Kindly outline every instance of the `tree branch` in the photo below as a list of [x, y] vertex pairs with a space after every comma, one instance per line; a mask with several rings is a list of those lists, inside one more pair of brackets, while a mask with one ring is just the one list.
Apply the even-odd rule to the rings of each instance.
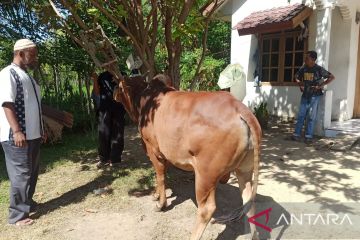
[[96, 7], [108, 18], [114, 23], [118, 26], [129, 36], [133, 43], [136, 50], [139, 54], [141, 56], [139, 56], [142, 60], [145, 66], [149, 69], [151, 68], [151, 67], [144, 55], [141, 54], [145, 54], [144, 53], [141, 46], [134, 35], [129, 31], [129, 29], [124, 26], [122, 22], [117, 19], [107, 10], [99, 3], [98, 4], [97, 0], [90, 0], [92, 4]]
[[178, 20], [179, 25], [185, 23], [186, 19], [190, 12], [191, 8], [195, 1], [196, 0], [184, 0], [184, 4], [179, 17]]
[[[154, 18], [154, 13], [156, 13], [157, 8], [156, 3], [156, 1], [154, 5], [154, 1], [152, 0], [151, 2], [152, 8], [149, 14], [146, 19], [146, 23], [144, 31], [144, 39], [143, 44], [147, 43], [145, 42], [148, 37], [149, 32], [150, 30], [151, 22], [151, 18]], [[157, 15], [155, 15], [155, 16], [157, 19]]]
[[219, 2], [219, 0], [215, 0], [214, 5], [214, 6], [211, 10], [207, 16], [205, 20], [205, 28], [204, 33], [202, 39], [202, 52], [201, 57], [198, 63], [193, 79], [191, 82], [190, 86], [190, 90], [194, 90], [196, 84], [200, 76], [200, 72], [201, 66], [202, 65], [205, 58], [207, 46], [208, 31], [211, 18], [213, 14], [216, 10], [222, 3], [222, 1]]
[[158, 27], [157, 5], [156, 0], [152, 0], [153, 9], [155, 9], [152, 14], [153, 14], [153, 18], [152, 29], [151, 44], [151, 50], [154, 52], [151, 54], [155, 55], [155, 50], [157, 43], [157, 38], [156, 40], [157, 35]]
[[[124, 7], [126, 12], [130, 15], [127, 19], [128, 24], [132, 25], [132, 33], [139, 39], [146, 39], [144, 36], [144, 31], [145, 31], [144, 27], [144, 23], [142, 11], [141, 0], [140, 2], [136, 1], [120, 0], [120, 4]], [[144, 52], [144, 46], [147, 44], [143, 43], [142, 51]]]
[[82, 47], [84, 48], [85, 46], [82, 42], [82, 41], [77, 38], [71, 31], [69, 26], [67, 24], [65, 19], [60, 13], [56, 7], [52, 0], [49, 0], [49, 2], [57, 16], [60, 20], [60, 21], [63, 25], [63, 27], [66, 33], [78, 44]]
[[71, 13], [74, 18], [74, 19], [83, 30], [89, 30], [89, 29], [79, 16], [76, 12], [77, 11], [73, 8], [71, 4], [70, 4], [65, 0], [60, 0], [60, 1]]

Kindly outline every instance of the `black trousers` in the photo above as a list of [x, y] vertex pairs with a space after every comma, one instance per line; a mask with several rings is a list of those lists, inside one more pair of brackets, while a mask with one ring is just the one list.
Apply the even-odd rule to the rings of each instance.
[[27, 140], [27, 147], [17, 147], [11, 142], [7, 141], [1, 143], [4, 151], [5, 152], [6, 166], [11, 185], [10, 189], [9, 223], [13, 224], [22, 219], [29, 217], [32, 198], [34, 194], [38, 176], [39, 168], [39, 158], [41, 139], [36, 139], [34, 140]]
[[124, 120], [125, 111], [123, 107], [115, 104], [112, 107], [100, 109], [98, 113], [99, 115], [98, 131], [99, 137], [99, 148], [98, 150], [100, 161], [105, 162], [109, 162], [116, 163], [121, 162], [121, 157], [124, 147], [124, 132], [125, 118]]

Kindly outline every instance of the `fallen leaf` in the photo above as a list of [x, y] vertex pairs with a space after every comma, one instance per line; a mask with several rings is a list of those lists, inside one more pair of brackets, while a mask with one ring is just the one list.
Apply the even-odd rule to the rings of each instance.
[[98, 211], [94, 209], [85, 209], [85, 212], [92, 213], [97, 213]]

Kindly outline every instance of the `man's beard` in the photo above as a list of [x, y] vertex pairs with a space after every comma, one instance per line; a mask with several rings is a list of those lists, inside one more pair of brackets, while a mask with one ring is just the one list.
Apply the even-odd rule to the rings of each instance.
[[25, 65], [26, 69], [30, 70], [34, 70], [37, 69], [38, 65], [38, 63], [36, 62], [32, 63], [30, 63]]
[[38, 60], [27, 56], [25, 56], [24, 63], [25, 68], [28, 70], [35, 70], [37, 68], [38, 64]]

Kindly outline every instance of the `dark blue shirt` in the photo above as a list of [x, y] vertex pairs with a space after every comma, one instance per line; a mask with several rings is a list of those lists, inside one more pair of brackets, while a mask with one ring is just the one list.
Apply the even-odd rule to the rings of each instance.
[[313, 96], [319, 96], [323, 94], [322, 90], [316, 90], [315, 91], [314, 86], [318, 86], [322, 83], [323, 79], [326, 79], [330, 77], [331, 73], [322, 67], [316, 64], [312, 67], [308, 67], [304, 64], [295, 75], [296, 79], [300, 80], [304, 82], [304, 88], [303, 97], [309, 98]]

